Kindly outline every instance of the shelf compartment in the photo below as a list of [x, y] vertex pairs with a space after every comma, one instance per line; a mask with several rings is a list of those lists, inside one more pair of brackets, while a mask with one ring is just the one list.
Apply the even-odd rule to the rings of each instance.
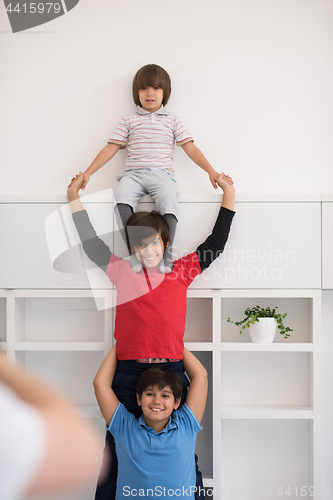
[[264, 406], [283, 407], [308, 406], [312, 405], [311, 371], [312, 353], [306, 352], [221, 352], [221, 406]]
[[289, 341], [285, 343], [279, 342], [275, 342], [268, 344], [255, 343], [249, 342], [221, 342], [221, 351], [230, 352], [314, 352], [314, 347], [312, 343], [295, 343]]
[[293, 419], [304, 419], [313, 420], [314, 414], [313, 410], [310, 406], [296, 407], [282, 407], [242, 406], [222, 406], [221, 411], [221, 419]]
[[50, 500], [48, 499], [55, 500], [90, 500], [95, 498], [96, 485], [92, 483], [78, 490], [73, 490], [69, 492], [61, 493], [57, 495], [47, 496], [48, 497], [39, 495], [31, 497], [31, 500]]
[[228, 316], [234, 321], [241, 321], [244, 317], [244, 309], [255, 306], [275, 308], [277, 306], [277, 312], [282, 314], [287, 312], [287, 316], [284, 321], [285, 326], [289, 326], [293, 330], [290, 334], [289, 339], [284, 339], [277, 328], [274, 343], [288, 343], [292, 342], [299, 343], [304, 343], [311, 342], [313, 337], [312, 326], [312, 298], [291, 297], [287, 298], [275, 297], [267, 297], [264, 295], [260, 297], [236, 298], [238, 299], [224, 298], [222, 301], [221, 324], [221, 342], [249, 342], [250, 340], [248, 329], [245, 329], [241, 335], [239, 332], [240, 328], [234, 324], [227, 322]]
[[75, 405], [96, 405], [96, 401], [92, 382], [104, 358], [104, 352], [85, 352], [73, 351], [69, 352], [59, 351], [20, 351], [16, 354], [19, 361], [29, 370], [34, 373], [47, 383], [49, 383], [54, 386], [68, 397]]
[[213, 349], [213, 343], [209, 342], [185, 342], [184, 344], [187, 349], [194, 352], [195, 351], [207, 351], [211, 352]]
[[54, 342], [52, 341], [28, 342], [22, 341], [24, 342], [15, 342], [15, 350], [18, 351], [101, 351], [105, 352], [105, 342], [79, 342], [81, 341], [73, 342]]
[[187, 297], [187, 309], [186, 324], [184, 338], [185, 342], [212, 342], [212, 298], [195, 298]]
[[206, 369], [208, 373], [209, 386], [206, 406], [204, 415], [202, 421], [203, 430], [198, 433], [196, 443], [196, 452], [198, 456], [198, 460], [199, 468], [202, 473], [204, 478], [213, 478], [213, 428], [212, 421], [213, 423], [212, 410], [212, 352], [194, 352], [195, 357], [196, 356]]
[[[213, 478], [209, 477], [204, 477], [203, 475], [203, 482], [204, 488], [214, 489], [214, 482]], [[207, 496], [212, 498], [212, 494], [209, 492]]]
[[234, 498], [239, 499], [256, 500], [263, 497], [276, 498], [282, 498], [278, 493], [280, 486], [284, 492], [290, 486], [291, 495], [287, 498], [298, 499], [295, 488], [297, 487], [299, 496], [301, 486], [309, 487], [313, 484], [311, 474], [311, 438], [313, 423], [308, 420], [258, 420], [223, 420], [221, 424], [221, 448], [222, 452], [221, 469], [221, 485], [224, 492], [236, 491]]
[[97, 403], [95, 404], [91, 404], [79, 405], [77, 408], [81, 415], [85, 418], [92, 419], [96, 419], [100, 418], [104, 420], [101, 413]]
[[78, 341], [89, 342], [104, 341], [105, 331], [105, 311], [97, 312], [94, 298], [46, 298], [41, 297], [37, 298], [16, 298], [15, 332], [16, 341], [41, 342], [73, 342]]

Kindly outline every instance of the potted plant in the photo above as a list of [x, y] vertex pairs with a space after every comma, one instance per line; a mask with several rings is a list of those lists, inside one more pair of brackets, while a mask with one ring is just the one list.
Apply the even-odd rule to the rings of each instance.
[[244, 309], [245, 318], [240, 321], [231, 321], [230, 316], [226, 321], [230, 322], [241, 328], [240, 333], [241, 335], [245, 328], [249, 328], [249, 332], [252, 342], [263, 343], [273, 342], [276, 331], [276, 327], [278, 327], [279, 333], [284, 336], [285, 340], [289, 338], [289, 332], [294, 331], [288, 327], [284, 326], [283, 321], [287, 315], [287, 313], [282, 314], [276, 312], [277, 306], [271, 310], [269, 307], [263, 308], [256, 305], [256, 307]]

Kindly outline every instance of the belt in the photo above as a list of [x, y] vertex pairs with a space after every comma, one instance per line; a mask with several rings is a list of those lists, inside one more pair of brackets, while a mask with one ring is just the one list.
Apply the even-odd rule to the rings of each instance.
[[175, 362], [180, 361], [179, 359], [167, 358], [146, 358], [142, 359], [137, 359], [136, 362], [141, 363], [151, 363], [149, 364], [156, 363], [160, 363]]

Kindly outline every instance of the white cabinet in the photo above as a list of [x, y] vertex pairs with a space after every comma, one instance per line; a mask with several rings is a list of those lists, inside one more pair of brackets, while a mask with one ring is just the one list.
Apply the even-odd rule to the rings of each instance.
[[[68, 206], [61, 203], [0, 203], [0, 217], [3, 243], [0, 249], [0, 287], [9, 289], [26, 288], [34, 289], [49, 288], [89, 288], [90, 286], [87, 276], [78, 237], [73, 226]], [[89, 214], [97, 231], [109, 242], [113, 229], [112, 204], [102, 203], [89, 205]], [[51, 266], [53, 262], [55, 269]]]
[[[210, 383], [212, 388], [213, 456], [213, 467], [212, 482], [215, 492], [220, 490], [222, 496], [259, 499], [263, 488], [268, 492], [271, 487], [271, 497], [279, 498], [277, 491], [281, 485], [286, 490], [289, 485], [299, 490], [301, 486], [320, 488], [320, 346], [321, 290], [260, 290], [189, 290], [189, 306], [186, 336], [187, 348], [212, 350], [212, 379]], [[278, 334], [273, 344], [251, 344], [247, 331], [240, 335], [237, 326], [227, 322], [227, 318], [242, 319], [243, 309], [256, 304], [265, 307], [277, 306], [280, 312], [288, 312], [285, 323], [294, 329], [288, 341]], [[189, 340], [196, 339], [196, 331], [203, 328], [202, 342]], [[289, 498], [297, 498], [296, 490], [292, 490]], [[203, 327], [203, 315], [206, 320], [206, 328]], [[199, 313], [201, 318], [197, 327]]]
[[[113, 309], [105, 309], [105, 304], [114, 302], [114, 292], [95, 292], [95, 297], [90, 290], [0, 290], [0, 305], [4, 320], [0, 333], [1, 347], [6, 350], [10, 357], [19, 359], [26, 367], [34, 371], [45, 380], [55, 385], [78, 405], [88, 417], [101, 418], [93, 393], [92, 380], [112, 344]], [[100, 306], [101, 312], [96, 309], [96, 301]]]
[[6, 243], [1, 246], [0, 288], [58, 288], [87, 286], [87, 281], [84, 273], [75, 276], [74, 282], [72, 275], [58, 273], [52, 269], [45, 234], [45, 220], [58, 206], [54, 204], [14, 204], [0, 204], [0, 216], [2, 231], [2, 241]]
[[[196, 278], [191, 288], [263, 289], [268, 288], [274, 289], [301, 288], [307, 289], [321, 288], [321, 201], [297, 202], [235, 202], [236, 212], [227, 244], [223, 253], [202, 276]], [[178, 258], [196, 249], [206, 238], [211, 233], [221, 202], [202, 202], [180, 201], [179, 206], [179, 218], [174, 245], [174, 255]], [[150, 210], [154, 208], [154, 203], [140, 203], [139, 210]]]
[[[210, 268], [192, 284], [192, 288], [282, 288], [321, 288], [321, 204], [317, 202], [252, 203], [238, 202], [235, 208], [237, 214], [233, 222], [229, 239], [224, 252]], [[0, 217], [3, 229], [3, 241], [7, 242], [1, 249], [0, 287], [5, 288], [91, 288], [84, 269], [83, 257], [67, 205], [51, 203], [32, 204], [2, 203], [0, 207]], [[174, 254], [178, 257], [192, 251], [207, 237], [213, 226], [220, 204], [216, 202], [179, 202], [179, 221], [174, 246]], [[89, 215], [97, 232], [113, 249], [114, 225], [112, 213], [112, 203], [87, 203]], [[96, 281], [94, 288], [108, 288], [107, 283]], [[152, 209], [153, 203], [140, 204], [140, 209]], [[329, 225], [330, 214], [326, 216]], [[331, 248], [328, 240], [327, 249]]]
[[[198, 277], [190, 287], [194, 288], [226, 288], [230, 289], [249, 288], [254, 289], [269, 288], [321, 288], [321, 203], [262, 203], [235, 203], [236, 215], [233, 220], [231, 232], [224, 252], [203, 276]], [[180, 218], [175, 241], [176, 250], [195, 249], [209, 233], [219, 208], [219, 204], [209, 203], [187, 204], [180, 204]], [[187, 226], [191, 229], [186, 231]]]
[[[321, 237], [323, 237], [324, 283], [330, 288], [331, 222], [333, 215], [330, 202], [323, 206], [323, 235], [321, 224], [321, 201], [267, 201], [236, 202], [236, 214], [224, 254], [201, 276], [195, 279], [189, 290], [185, 339], [186, 347], [195, 353], [207, 369], [209, 377], [209, 393], [203, 424], [204, 430], [198, 434], [197, 451], [209, 497], [219, 498], [218, 494], [240, 499], [279, 498], [278, 487], [291, 488], [289, 498], [299, 498], [301, 485], [307, 487], [307, 498], [311, 498], [310, 487], [320, 488], [320, 363]], [[6, 244], [1, 249], [0, 290], [0, 346], [48, 381], [58, 386], [104, 431], [104, 426], [92, 391], [92, 380], [105, 354], [111, 348], [115, 306], [116, 293], [104, 275], [83, 257], [68, 209], [61, 203], [1, 203], [0, 210]], [[210, 233], [221, 202], [215, 197], [210, 200], [180, 199], [178, 225], [174, 251], [179, 257], [193, 251]], [[240, 336], [236, 326], [227, 322], [227, 317], [239, 321], [245, 308], [256, 304], [278, 308], [279, 313], [288, 312], [285, 323], [294, 329], [288, 341], [277, 335], [273, 344], [252, 344], [246, 331]], [[89, 202], [86, 206], [96, 230], [116, 252], [124, 250], [112, 213], [112, 202]], [[139, 209], [153, 209], [153, 203], [146, 199]], [[87, 491], [79, 499], [89, 500], [93, 493]]]

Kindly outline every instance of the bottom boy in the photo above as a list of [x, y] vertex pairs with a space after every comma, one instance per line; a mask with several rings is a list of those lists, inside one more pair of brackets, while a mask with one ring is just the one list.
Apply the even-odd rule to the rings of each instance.
[[190, 379], [190, 383], [185, 402], [179, 410], [183, 381], [172, 371], [158, 367], [147, 370], [141, 375], [137, 384], [137, 401], [143, 412], [142, 416], [137, 420], [119, 401], [111, 387], [116, 369], [117, 361], [116, 346], [114, 346], [103, 362], [94, 380], [95, 393], [102, 414], [107, 424], [108, 429], [114, 437], [117, 451], [118, 463], [118, 472], [116, 500], [138, 496], [142, 497], [159, 496], [195, 499], [196, 479], [194, 453], [197, 433], [203, 428], [200, 424], [205, 408], [208, 383], [206, 370], [193, 354], [184, 348], [183, 359], [184, 367]]

